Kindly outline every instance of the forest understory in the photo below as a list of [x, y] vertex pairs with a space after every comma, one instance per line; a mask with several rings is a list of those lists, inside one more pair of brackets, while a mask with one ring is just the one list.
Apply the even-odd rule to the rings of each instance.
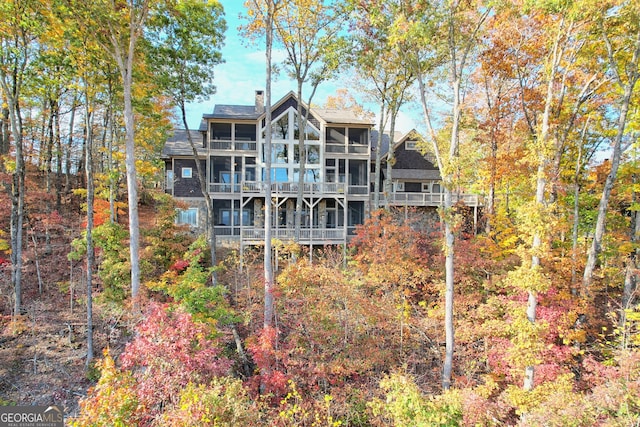
[[[468, 211], [459, 206], [456, 296], [456, 348], [452, 389], [442, 393], [443, 330], [441, 225], [416, 211], [378, 212], [361, 227], [347, 251], [347, 263], [340, 248], [324, 248], [315, 252], [312, 264], [303, 247], [277, 242], [276, 328], [262, 328], [262, 251], [258, 248], [246, 251], [243, 258], [232, 249], [219, 250], [218, 285], [212, 288], [205, 242], [173, 223], [174, 202], [163, 194], [151, 191], [140, 206], [144, 266], [144, 292], [136, 310], [127, 295], [126, 239], [121, 239], [125, 216], [119, 217], [120, 226], [108, 225], [108, 204], [98, 204], [97, 241], [98, 266], [94, 291], [94, 348], [99, 361], [86, 369], [86, 297], [82, 257], [72, 255], [82, 234], [82, 212], [78, 198], [71, 198], [61, 214], [44, 215], [32, 223], [36, 244], [25, 245], [23, 314], [12, 318], [7, 277], [2, 278], [1, 395], [2, 404], [36, 405], [61, 404], [78, 425], [148, 425], [203, 425], [208, 416], [225, 425], [632, 425], [639, 417], [640, 357], [637, 347], [637, 321], [630, 321], [624, 332], [617, 321], [615, 305], [622, 290], [611, 285], [596, 288], [588, 298], [571, 292], [571, 269], [559, 262], [547, 265], [555, 279], [548, 290], [540, 293], [540, 328], [532, 332], [523, 316], [526, 295], [508, 282], [519, 259], [512, 250], [498, 255], [496, 245], [475, 230]], [[521, 389], [526, 357], [536, 357], [536, 387], [532, 392]], [[232, 331], [236, 329], [244, 358]]]

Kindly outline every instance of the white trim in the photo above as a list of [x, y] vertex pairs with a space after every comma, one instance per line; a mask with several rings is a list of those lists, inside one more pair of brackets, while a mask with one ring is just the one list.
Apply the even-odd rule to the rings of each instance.
[[193, 178], [193, 172], [191, 167], [183, 167], [181, 171], [181, 178]]
[[411, 151], [417, 151], [417, 141], [405, 141], [405, 149]]

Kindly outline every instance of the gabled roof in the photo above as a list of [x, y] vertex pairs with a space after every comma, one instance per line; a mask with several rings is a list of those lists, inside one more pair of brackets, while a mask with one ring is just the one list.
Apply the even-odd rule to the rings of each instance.
[[231, 119], [254, 120], [258, 119], [263, 113], [261, 112], [257, 112], [254, 105], [235, 105], [215, 104], [213, 113], [209, 114], [203, 114], [204, 119], [212, 118], [223, 119]]
[[[206, 119], [241, 120], [256, 120], [264, 118], [265, 112], [257, 109], [255, 105], [244, 105], [216, 104], [212, 113], [207, 113], [203, 114], [202, 121], [199, 128], [202, 132], [207, 130], [206, 123]], [[327, 109], [311, 107], [310, 111], [311, 115], [328, 123], [335, 124], [343, 124], [348, 125], [352, 124], [363, 125], [372, 125], [373, 123], [369, 120], [359, 118], [353, 111], [349, 110]], [[276, 109], [292, 97], [297, 102], [297, 95], [291, 91], [271, 105], [272, 111]], [[306, 109], [306, 104], [302, 102], [303, 107]]]
[[391, 177], [392, 179], [409, 180], [440, 180], [441, 176], [439, 170], [419, 169], [398, 169], [392, 168]]
[[[188, 140], [186, 130], [182, 129], [175, 129], [173, 135], [169, 137], [161, 153], [161, 158], [167, 158], [179, 156], [193, 156], [193, 150]], [[203, 138], [201, 131], [190, 130], [191, 137], [197, 148], [198, 154], [200, 156], [206, 156], [206, 151], [202, 144]]]
[[[433, 161], [426, 156], [422, 155], [419, 151], [403, 151], [400, 155], [404, 156], [405, 161], [411, 159], [409, 164], [405, 163], [402, 169], [399, 162], [392, 167], [391, 178], [401, 180], [440, 180], [441, 176], [439, 171]], [[393, 146], [395, 151], [406, 141], [416, 140], [421, 137], [414, 128], [405, 134], [398, 132], [394, 132], [394, 141]], [[382, 139], [381, 152], [382, 159], [385, 160], [389, 152], [389, 143], [390, 139], [388, 134], [384, 134]], [[372, 148], [377, 147], [378, 135], [378, 131], [372, 131]], [[375, 149], [372, 153], [372, 160], [375, 159]]]

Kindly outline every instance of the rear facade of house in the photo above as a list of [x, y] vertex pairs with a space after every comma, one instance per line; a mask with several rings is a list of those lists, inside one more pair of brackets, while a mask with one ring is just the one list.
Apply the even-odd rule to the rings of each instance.
[[[385, 160], [391, 142], [386, 134], [380, 142], [371, 122], [359, 118], [349, 110], [311, 109], [305, 130], [298, 129], [297, 112], [298, 101], [293, 93], [289, 93], [272, 106], [271, 194], [272, 212], [272, 237], [286, 242], [294, 239], [295, 210], [300, 171], [299, 132], [304, 131], [306, 155], [304, 170], [302, 225], [298, 243], [305, 245], [345, 244], [353, 234], [356, 226], [363, 223], [372, 206], [375, 150], [380, 149]], [[255, 91], [255, 105], [216, 105], [212, 114], [204, 114], [199, 130], [191, 133], [202, 168], [206, 171], [206, 184], [213, 202], [214, 224], [218, 241], [243, 245], [264, 243], [264, 212], [266, 188], [264, 182], [266, 178], [265, 121], [263, 91]], [[393, 142], [395, 157], [392, 173], [393, 191], [380, 196], [381, 204], [432, 209], [441, 204], [442, 198], [439, 172], [432, 162], [416, 149], [418, 134], [411, 132]], [[193, 152], [185, 131], [177, 129], [165, 145], [163, 153], [166, 169], [166, 191], [189, 206], [178, 211], [178, 221], [204, 230], [205, 206]], [[475, 198], [464, 195], [466, 204], [478, 204]], [[301, 109], [306, 115], [306, 105]]]

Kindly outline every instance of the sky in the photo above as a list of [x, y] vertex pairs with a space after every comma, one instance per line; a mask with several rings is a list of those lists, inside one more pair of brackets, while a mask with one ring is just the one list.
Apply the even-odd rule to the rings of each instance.
[[[265, 90], [266, 83], [264, 41], [258, 41], [258, 45], [249, 45], [238, 32], [238, 26], [244, 24], [246, 20], [239, 18], [245, 13], [244, 0], [219, 0], [225, 11], [225, 19], [227, 23], [225, 42], [221, 50], [222, 56], [225, 62], [217, 66], [214, 71], [214, 83], [217, 88], [217, 92], [206, 101], [189, 105], [187, 109], [189, 127], [197, 129], [203, 114], [212, 112], [215, 104], [253, 105], [255, 98], [255, 90]], [[311, 103], [323, 106], [328, 96], [333, 95], [337, 89], [353, 86], [344, 76], [336, 80], [321, 83]], [[272, 101], [275, 102], [286, 95], [289, 91], [296, 91], [295, 81], [289, 80], [286, 74], [282, 73], [272, 81]], [[415, 107], [407, 107], [408, 114], [401, 112], [396, 123], [396, 130], [404, 133], [418, 127], [419, 115], [415, 113]], [[351, 94], [368, 109], [377, 114], [378, 109], [375, 103], [368, 102], [357, 93]], [[285, 51], [276, 49], [273, 53], [273, 63], [281, 62], [285, 57]]]

